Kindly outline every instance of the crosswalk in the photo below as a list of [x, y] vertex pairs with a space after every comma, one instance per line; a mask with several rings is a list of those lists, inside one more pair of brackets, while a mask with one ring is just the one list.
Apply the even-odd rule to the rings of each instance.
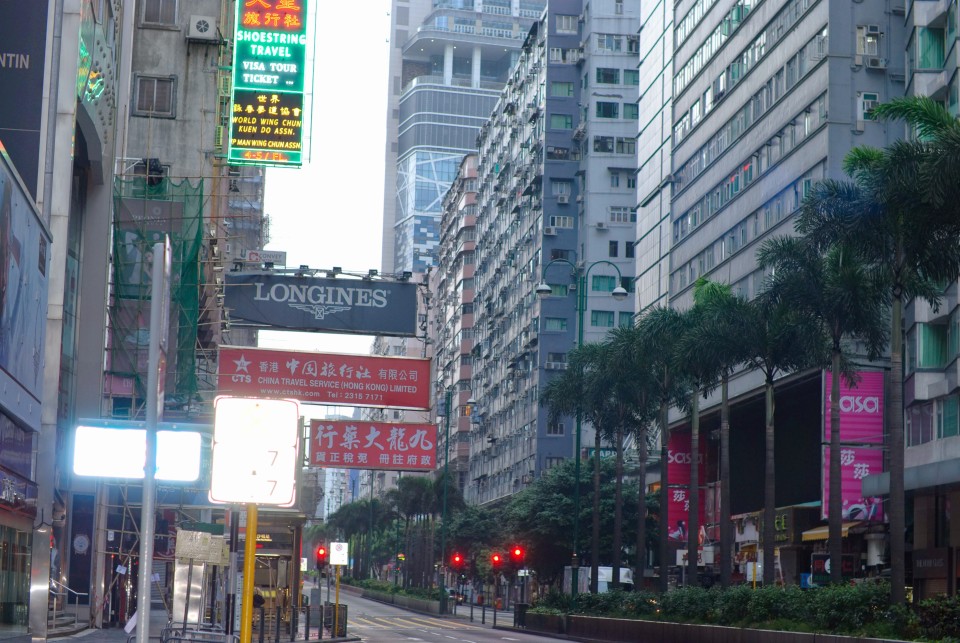
[[472, 629], [477, 626], [453, 620], [446, 620], [422, 618], [414, 616], [349, 616], [348, 627], [352, 629], [365, 628], [378, 630], [411, 628], [420, 629], [436, 629], [455, 630]]

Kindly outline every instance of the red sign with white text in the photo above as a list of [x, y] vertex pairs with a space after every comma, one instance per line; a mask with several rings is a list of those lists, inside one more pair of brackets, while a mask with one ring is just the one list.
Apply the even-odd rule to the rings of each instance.
[[379, 422], [311, 420], [310, 460], [313, 465], [336, 468], [356, 468], [386, 470], [406, 470], [431, 471], [435, 469], [437, 427], [431, 424], [387, 423]]
[[[672, 541], [687, 542], [687, 527], [690, 507], [689, 494], [692, 455], [691, 442], [691, 431], [670, 431], [668, 446], [668, 473], [669, 495], [667, 511], [668, 539]], [[705, 465], [706, 443], [705, 435], [700, 434], [698, 474], [701, 500], [698, 511], [700, 525], [704, 525], [704, 515], [705, 495], [703, 487], [705, 483], [706, 469]]]
[[221, 347], [219, 351], [218, 395], [271, 398], [293, 398], [305, 403], [428, 410], [430, 406], [430, 359], [320, 353], [240, 347]]

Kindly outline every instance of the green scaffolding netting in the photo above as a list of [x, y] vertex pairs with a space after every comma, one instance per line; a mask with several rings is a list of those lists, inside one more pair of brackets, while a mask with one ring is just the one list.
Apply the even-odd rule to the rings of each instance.
[[171, 300], [165, 395], [168, 400], [191, 400], [197, 392], [196, 349], [200, 306], [203, 192], [203, 180], [193, 185], [189, 180], [173, 181], [164, 177], [117, 177], [114, 184], [114, 199], [112, 285], [109, 315], [110, 321], [107, 373], [134, 382], [134, 396], [142, 402], [146, 397], [151, 291], [152, 250], [154, 244], [169, 234], [172, 250]]

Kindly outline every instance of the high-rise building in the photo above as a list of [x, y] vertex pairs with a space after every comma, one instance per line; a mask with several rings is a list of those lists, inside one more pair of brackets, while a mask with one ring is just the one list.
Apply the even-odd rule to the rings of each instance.
[[490, 114], [517, 59], [517, 50], [530, 25], [542, 12], [545, 0], [393, 0], [391, 14], [392, 30], [387, 117], [382, 273], [423, 272], [435, 263], [435, 249], [439, 241], [439, 218], [443, 197], [452, 182], [463, 155], [476, 149], [476, 135]]
[[[613, 326], [632, 323], [633, 302], [616, 300], [633, 281], [633, 173], [637, 99], [636, 68], [640, 11], [615, 0], [594, 0], [586, 10], [582, 0], [558, 0], [551, 3], [523, 42], [520, 57], [489, 121], [483, 127], [479, 139], [472, 397], [477, 401], [473, 411], [466, 499], [477, 504], [492, 502], [523, 489], [544, 471], [573, 456], [576, 428], [571, 417], [550, 419], [548, 410], [539, 404], [539, 394], [548, 380], [563, 371], [580, 330], [585, 342], [600, 341]], [[550, 286], [551, 293], [541, 300], [534, 292], [542, 282]]]

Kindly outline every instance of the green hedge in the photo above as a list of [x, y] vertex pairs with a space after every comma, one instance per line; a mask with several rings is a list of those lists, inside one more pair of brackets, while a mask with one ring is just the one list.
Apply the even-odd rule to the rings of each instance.
[[[891, 605], [889, 586], [880, 582], [802, 590], [796, 586], [759, 588], [743, 585], [727, 589], [690, 587], [681, 588], [663, 595], [654, 593], [613, 591], [601, 594], [579, 594], [576, 614], [625, 618], [637, 618], [741, 627], [757, 627], [795, 631], [813, 631], [887, 638], [943, 640], [953, 637], [960, 638], [960, 597], [925, 600], [914, 609]], [[554, 592], [544, 596], [534, 604], [533, 610], [547, 613], [570, 612], [569, 596]]]

